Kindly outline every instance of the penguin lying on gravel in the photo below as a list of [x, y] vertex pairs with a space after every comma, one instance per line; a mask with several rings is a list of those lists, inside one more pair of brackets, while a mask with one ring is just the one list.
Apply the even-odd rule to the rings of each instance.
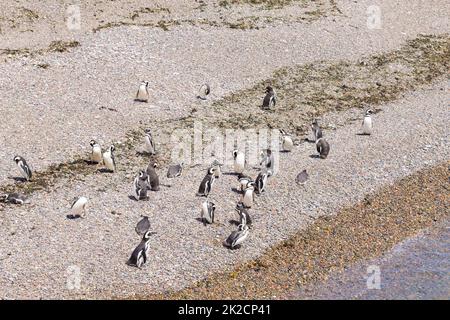
[[26, 204], [30, 203], [26, 196], [24, 194], [16, 193], [9, 193], [11, 194], [7, 194], [0, 196], [0, 202], [15, 204], [19, 205]]
[[319, 157], [323, 159], [326, 159], [329, 153], [330, 149], [330, 147], [328, 143], [324, 138], [321, 138], [317, 140], [316, 145], [317, 152], [319, 153]]
[[237, 231], [233, 231], [225, 241], [225, 245], [229, 247], [230, 249], [234, 249], [240, 247], [243, 242], [247, 239], [249, 232], [249, 227], [246, 225], [240, 224]]

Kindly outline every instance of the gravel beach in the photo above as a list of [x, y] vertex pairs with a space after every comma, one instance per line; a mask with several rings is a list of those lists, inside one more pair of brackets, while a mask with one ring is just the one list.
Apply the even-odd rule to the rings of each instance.
[[[55, 8], [46, 1], [39, 7], [11, 3], [8, 9], [15, 13], [21, 5], [37, 13], [38, 17], [23, 9], [16, 29], [3, 17], [0, 21], [0, 111], [2, 115], [0, 167], [0, 193], [15, 190], [30, 195], [31, 204], [20, 206], [0, 204], [0, 297], [6, 299], [143, 298], [180, 290], [206, 278], [256, 259], [270, 248], [305, 229], [321, 216], [331, 216], [400, 179], [449, 160], [448, 103], [450, 96], [448, 81], [450, 26], [445, 13], [450, 7], [446, 1], [432, 1], [433, 5], [414, 0], [409, 2], [389, 1], [378, 3], [383, 13], [383, 28], [375, 30], [367, 29], [367, 10], [372, 1], [318, 1], [313, 4], [296, 2], [275, 9], [230, 2], [229, 7], [220, 6], [218, 0], [200, 8], [187, 1], [178, 2], [160, 1], [154, 8], [146, 9], [131, 1], [87, 2], [81, 9], [99, 14], [87, 17], [80, 32], [58, 31], [64, 19], [52, 22], [41, 13]], [[198, 221], [202, 199], [194, 196], [206, 170], [207, 164], [187, 165], [181, 177], [170, 180], [164, 176], [170, 159], [170, 134], [176, 129], [185, 129], [190, 137], [194, 121], [213, 128], [278, 128], [284, 124], [299, 144], [292, 152], [277, 154], [279, 172], [269, 180], [267, 191], [259, 197], [250, 212], [255, 222], [249, 237], [240, 250], [229, 251], [221, 243], [237, 227], [229, 222], [238, 218], [234, 208], [240, 196], [234, 189], [238, 184], [227, 162], [223, 169], [225, 174], [214, 184], [210, 199], [217, 204], [216, 223], [207, 227]], [[161, 191], [150, 193], [150, 201], [134, 201], [129, 198], [134, 175], [148, 164], [149, 158], [136, 153], [141, 149], [142, 128], [153, 128], [159, 154]], [[128, 267], [126, 262], [139, 239], [133, 229], [143, 214], [149, 216], [153, 229], [159, 233], [151, 237], [151, 259], [143, 269]], [[99, 141], [104, 149], [113, 142], [117, 148], [118, 173], [101, 173], [86, 163], [91, 138]], [[318, 115], [332, 149], [327, 160], [314, 158], [315, 146], [305, 141], [309, 120]], [[263, 113], [258, 107], [266, 82], [275, 82], [280, 88], [279, 112]], [[11, 159], [18, 154], [24, 156], [36, 172], [36, 180], [29, 183], [14, 181], [19, 172]], [[90, 198], [85, 219], [67, 219], [73, 197], [81, 195]], [[362, 108], [368, 104], [374, 109], [374, 133], [370, 136], [358, 136], [363, 115]], [[151, 98], [148, 104], [132, 102], [139, 82], [145, 79], [150, 81]], [[212, 86], [211, 98], [203, 102], [196, 99], [197, 89], [206, 81]], [[304, 188], [294, 184], [295, 175], [306, 168], [311, 177]], [[69, 286], [74, 270], [80, 280], [79, 286]], [[412, 227], [397, 239], [418, 231]], [[256, 177], [257, 170], [249, 166], [248, 173]], [[200, 16], [203, 22], [191, 22]], [[22, 31], [33, 27], [37, 32]]]

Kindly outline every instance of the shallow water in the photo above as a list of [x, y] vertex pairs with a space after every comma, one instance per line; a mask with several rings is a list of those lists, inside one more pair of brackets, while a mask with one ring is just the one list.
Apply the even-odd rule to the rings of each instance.
[[446, 299], [450, 299], [450, 216], [444, 221], [415, 237], [402, 241], [383, 257], [351, 266], [341, 273], [334, 274], [324, 283], [308, 288], [303, 288], [289, 297], [295, 299]]

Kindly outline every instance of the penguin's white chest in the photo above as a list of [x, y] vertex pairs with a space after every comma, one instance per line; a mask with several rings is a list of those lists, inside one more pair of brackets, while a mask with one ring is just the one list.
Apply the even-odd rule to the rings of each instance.
[[372, 121], [371, 117], [366, 117], [364, 118], [363, 127], [363, 134], [367, 134], [370, 135], [372, 132]]
[[208, 223], [212, 223], [212, 217], [208, 207], [208, 202], [204, 201], [202, 205], [202, 210], [201, 214], [202, 218], [206, 220]]
[[153, 144], [151, 139], [148, 135], [146, 136], [145, 137], [145, 143], [146, 151], [150, 153], [154, 153], [154, 149]]
[[92, 161], [98, 163], [100, 163], [102, 160], [102, 152], [100, 146], [94, 146], [92, 150]]
[[141, 85], [139, 88], [137, 96], [138, 99], [143, 100], [148, 100], [148, 95], [147, 90], [145, 85]]
[[287, 151], [291, 151], [293, 147], [293, 142], [291, 138], [292, 137], [287, 136], [283, 138], [283, 145], [282, 143], [283, 150]]
[[103, 154], [103, 158], [105, 166], [108, 170], [114, 171], [115, 170], [114, 163], [113, 158], [112, 160], [111, 154], [110, 152], [106, 152]]
[[244, 194], [243, 201], [242, 201], [245, 206], [249, 208], [253, 205], [253, 190], [251, 189], [247, 189]]
[[236, 246], [242, 243], [247, 239], [248, 235], [248, 230], [245, 230], [242, 234], [235, 242], [235, 246]]
[[73, 206], [71, 211], [74, 216], [82, 216], [88, 200], [84, 197], [79, 198], [77, 201]]
[[243, 153], [238, 153], [235, 159], [234, 165], [234, 169], [236, 173], [241, 173], [244, 171], [245, 163], [245, 157]]
[[215, 168], [215, 172], [214, 174], [215, 178], [220, 178], [221, 174], [221, 170], [220, 166], [218, 166]]

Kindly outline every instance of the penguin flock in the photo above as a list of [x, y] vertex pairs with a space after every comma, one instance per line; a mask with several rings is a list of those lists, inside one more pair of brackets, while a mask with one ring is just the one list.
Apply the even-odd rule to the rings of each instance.
[[[249, 212], [254, 205], [255, 194], [259, 196], [266, 191], [269, 181], [275, 172], [275, 162], [274, 155], [271, 149], [266, 149], [261, 152], [261, 158], [258, 174], [255, 179], [244, 173], [247, 167], [245, 153], [241, 150], [236, 149], [232, 151], [233, 163], [233, 172], [237, 177], [240, 196], [235, 208], [239, 218], [236, 229], [224, 240], [224, 246], [233, 249], [240, 248], [249, 235], [253, 222]], [[215, 159], [207, 169], [204, 177], [200, 183], [196, 196], [206, 198], [201, 204], [201, 220], [205, 226], [214, 224], [217, 207], [209, 198], [216, 180], [221, 177], [223, 164]], [[159, 177], [157, 173], [158, 163], [152, 159], [145, 170], [140, 170], [134, 178], [130, 197], [136, 201], [149, 200], [148, 191], [160, 191]], [[135, 230], [141, 240], [132, 252], [126, 264], [139, 268], [146, 264], [149, 258], [151, 236], [157, 232], [150, 231], [151, 225], [148, 217], [144, 216], [136, 225]], [[94, 140], [90, 140], [91, 149], [90, 163], [104, 166], [103, 171], [113, 173], [117, 171], [115, 155], [115, 145], [110, 145], [103, 153], [101, 146]], [[317, 119], [311, 124], [313, 138], [319, 158], [325, 159], [329, 156], [330, 146], [325, 139]], [[88, 199], [82, 195], [73, 199], [68, 218], [84, 218], [88, 204]], [[15, 156], [13, 159], [17, 166], [24, 182], [32, 181], [33, 176], [31, 168], [22, 156]], [[266, 110], [271, 110], [276, 106], [277, 98], [275, 91], [271, 86], [267, 86], [261, 109]], [[16, 193], [0, 195], [0, 202], [22, 205], [30, 202], [24, 194]], [[143, 134], [145, 152], [152, 157], [157, 154], [153, 137], [150, 129], [146, 129]], [[280, 144], [282, 152], [290, 152], [294, 147], [294, 140], [285, 130], [280, 130], [281, 138]], [[149, 81], [144, 81], [140, 84], [134, 101], [143, 102], [149, 102]], [[373, 111], [369, 108], [365, 112], [362, 127], [362, 134], [371, 136], [373, 125], [371, 116]], [[176, 178], [182, 175], [184, 163], [168, 165], [167, 178]], [[206, 100], [211, 91], [209, 84], [202, 84], [197, 99]], [[295, 182], [303, 187], [310, 177], [305, 169], [297, 175]]]

